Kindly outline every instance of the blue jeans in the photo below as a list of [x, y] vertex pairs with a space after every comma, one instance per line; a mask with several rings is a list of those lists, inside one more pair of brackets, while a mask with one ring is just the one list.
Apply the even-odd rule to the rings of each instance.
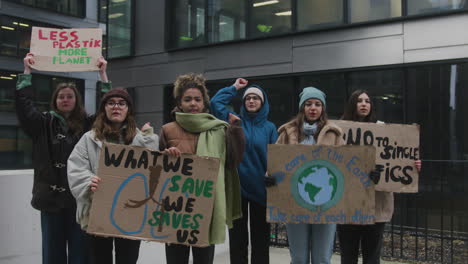
[[330, 264], [331, 257], [333, 252], [333, 248], [336, 228], [336, 224], [286, 224], [291, 258], [291, 264]]
[[[82, 231], [80, 227], [76, 222], [76, 209], [63, 209], [56, 213], [50, 213], [41, 211], [42, 246], [42, 264], [87, 264], [89, 259], [88, 248], [86, 244], [86, 234]], [[68, 247], [68, 257], [67, 254], [67, 245]]]

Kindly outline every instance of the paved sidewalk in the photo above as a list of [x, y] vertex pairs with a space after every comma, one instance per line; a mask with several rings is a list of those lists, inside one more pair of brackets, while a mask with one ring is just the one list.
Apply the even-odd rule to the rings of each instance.
[[[162, 264], [166, 263], [165, 258], [164, 244], [160, 243], [152, 242], [142, 242], [140, 250], [140, 256], [138, 264]], [[282, 248], [270, 247], [270, 264], [290, 264], [290, 257], [288, 248]], [[229, 251], [228, 244], [224, 242], [224, 244], [216, 246], [215, 253], [215, 257], [214, 264], [230, 264], [229, 259]], [[336, 254], [332, 256], [332, 264], [340, 264], [340, 256]], [[382, 264], [396, 264], [400, 262], [395, 262], [381, 261]]]

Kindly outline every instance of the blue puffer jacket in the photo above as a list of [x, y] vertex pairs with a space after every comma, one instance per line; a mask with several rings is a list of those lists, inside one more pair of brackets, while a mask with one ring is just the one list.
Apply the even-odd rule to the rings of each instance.
[[[264, 178], [267, 168], [267, 145], [275, 143], [278, 136], [276, 126], [271, 122], [267, 120], [269, 112], [269, 104], [266, 94], [260, 86], [252, 85], [252, 86], [260, 89], [263, 93], [265, 99], [264, 103], [258, 112], [253, 114], [246, 111], [244, 102], [241, 107], [240, 116], [245, 137], [245, 150], [243, 159], [238, 168], [238, 172], [240, 177], [242, 196], [247, 199], [266, 206], [266, 191], [264, 183]], [[230, 86], [219, 90], [211, 100], [211, 113], [221, 120], [228, 121], [229, 113], [239, 115], [231, 111], [229, 105], [238, 92], [234, 86]]]

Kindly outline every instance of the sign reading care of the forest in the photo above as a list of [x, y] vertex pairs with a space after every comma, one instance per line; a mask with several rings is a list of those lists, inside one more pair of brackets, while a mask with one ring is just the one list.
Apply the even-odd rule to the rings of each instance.
[[418, 192], [418, 172], [414, 165], [414, 161], [419, 159], [419, 134], [420, 130], [418, 125], [412, 125], [373, 123], [367, 123], [344, 121], [332, 121], [343, 129], [346, 144], [361, 145], [372, 145], [376, 147], [376, 168], [380, 173], [380, 178], [376, 186], [376, 190], [383, 191], [409, 193], [414, 193]]
[[35, 69], [44, 71], [67, 72], [98, 71], [97, 62], [102, 53], [102, 30], [99, 28], [61, 29], [53, 28], [33, 27], [32, 30], [30, 52], [34, 54], [35, 64], [31, 66]]
[[152, 151], [145, 148], [111, 144], [104, 144], [101, 153], [98, 174], [101, 179], [98, 190], [94, 193], [87, 232], [98, 235], [165, 242], [197, 246], [206, 246], [210, 244], [208, 238], [214, 200], [216, 182], [219, 166], [219, 160], [214, 158], [200, 157], [193, 155], [183, 155], [179, 158], [171, 157], [156, 151]]
[[299, 145], [268, 145], [268, 173], [276, 178], [277, 184], [267, 189], [267, 218], [269, 222], [304, 223], [316, 224], [321, 223], [359, 224], [360, 225], [375, 223], [375, 195], [374, 184], [369, 178], [369, 173], [374, 166], [375, 148], [370, 146], [344, 146], [338, 147], [318, 145], [313, 146]]

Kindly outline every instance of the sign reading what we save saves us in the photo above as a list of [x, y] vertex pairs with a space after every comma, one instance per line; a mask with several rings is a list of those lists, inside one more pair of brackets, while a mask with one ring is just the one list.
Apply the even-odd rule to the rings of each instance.
[[200, 247], [209, 246], [209, 230], [214, 202], [216, 183], [219, 167], [219, 159], [184, 154], [177, 158], [141, 147], [110, 144], [104, 144], [101, 152], [99, 167], [97, 175], [102, 178], [98, 190], [94, 193], [87, 232], [98, 235], [181, 244]]
[[371, 146], [353, 146], [295, 145], [268, 145], [268, 173], [276, 178], [277, 185], [267, 188], [267, 221], [272, 222], [322, 224], [326, 223], [341, 224], [356, 224], [360, 225], [373, 224], [375, 220], [375, 191], [373, 182], [369, 178], [369, 172], [374, 168], [375, 154], [375, 148]]
[[97, 62], [102, 53], [102, 30], [99, 28], [80, 28], [64, 29], [37, 27], [33, 27], [32, 30], [30, 52], [34, 54], [35, 64], [31, 66], [35, 69], [43, 71], [70, 72], [99, 71]]

